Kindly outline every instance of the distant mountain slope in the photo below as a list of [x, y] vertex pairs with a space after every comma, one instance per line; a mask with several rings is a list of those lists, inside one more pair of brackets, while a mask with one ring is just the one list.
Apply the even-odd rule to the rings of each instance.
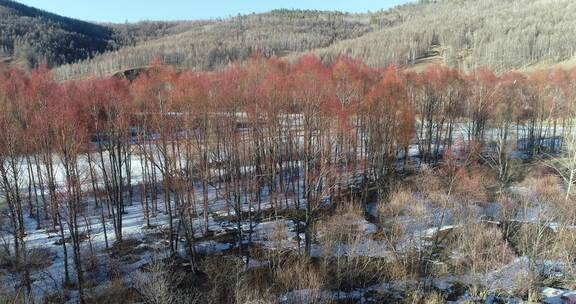
[[[421, 66], [429, 62], [442, 62], [449, 65], [469, 69], [479, 66], [486, 66], [500, 72], [512, 69], [525, 69], [542, 62], [559, 62], [571, 59], [576, 50], [576, 0], [425, 0], [376, 13], [351, 15], [335, 13], [284, 10], [217, 21], [196, 22], [176, 25], [169, 30], [179, 29], [178, 33], [168, 35], [113, 52], [109, 52], [78, 64], [63, 66], [57, 70], [60, 78], [74, 78], [90, 75], [105, 75], [114, 72], [144, 66], [157, 55], [167, 62], [183, 67], [202, 69], [214, 69], [231, 61], [244, 58], [252, 49], [260, 49], [265, 53], [296, 58], [304, 52], [312, 51], [328, 61], [341, 54], [346, 54], [363, 60], [371, 66], [383, 66], [391, 63], [409, 66]], [[433, 60], [428, 60], [430, 52], [434, 53]]]
[[88, 58], [93, 55], [116, 48], [114, 31], [108, 27], [77, 20], [56, 15], [8, 0], [0, 0], [0, 56], [5, 61], [13, 62], [27, 68], [33, 67], [40, 63], [44, 63], [54, 66]]
[[194, 21], [143, 21], [134, 23], [114, 24], [115, 23], [106, 24], [109, 28], [113, 29], [116, 35], [116, 40], [120, 45], [127, 46], [134, 46], [145, 41], [157, 39], [163, 37], [182, 33], [195, 27], [199, 23]]
[[[443, 1], [423, 1], [419, 3], [396, 8], [397, 14], [402, 16], [403, 22], [365, 35], [361, 37], [336, 43], [326, 48], [318, 49], [313, 52], [328, 60], [341, 54], [346, 54], [363, 60], [369, 65], [380, 66], [390, 63], [405, 65], [411, 65], [419, 62], [424, 55], [432, 49], [441, 50], [441, 56], [446, 64], [469, 69], [479, 66], [486, 66], [500, 72], [512, 69], [523, 69], [543, 61], [555, 63], [573, 58], [576, 49], [576, 1], [570, 0], [445, 0]], [[371, 17], [378, 20], [379, 16]]]
[[[156, 57], [160, 57], [166, 62], [187, 68], [212, 69], [225, 65], [232, 61], [246, 58], [253, 50], [258, 50], [267, 55], [277, 55], [282, 56], [292, 52], [300, 52], [328, 46], [338, 41], [359, 37], [367, 33], [373, 29], [366, 17], [332, 12], [289, 10], [277, 10], [269, 13], [240, 16], [228, 19], [181, 23], [166, 31], [170, 34], [157, 39], [136, 43], [137, 45], [106, 53], [88, 61], [61, 67], [56, 71], [63, 78], [76, 78], [88, 75], [105, 75], [131, 68], [145, 66]], [[125, 32], [137, 32], [138, 28], [129, 29]]]
[[254, 14], [216, 20], [160, 22], [150, 21], [128, 24], [94, 24], [60, 16], [25, 6], [9, 0], [0, 0], [0, 61], [8, 61], [30, 68], [44, 61], [54, 68], [59, 79], [73, 79], [91, 76], [103, 76], [146, 67], [156, 56], [179, 67], [208, 70], [215, 69], [244, 58], [256, 49], [267, 55], [298, 57], [303, 53], [312, 51], [328, 61], [342, 54], [361, 59], [371, 66], [382, 66], [393, 63], [419, 69], [428, 64], [439, 62], [469, 70], [478, 66], [486, 66], [500, 72], [512, 69], [526, 70], [572, 60], [576, 50], [576, 1], [570, 0], [423, 0], [384, 11], [365, 14], [296, 10], [278, 10], [262, 14]]

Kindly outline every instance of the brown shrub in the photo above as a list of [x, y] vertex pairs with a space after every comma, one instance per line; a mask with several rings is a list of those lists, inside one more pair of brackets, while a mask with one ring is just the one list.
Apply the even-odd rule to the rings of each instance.
[[236, 294], [240, 283], [239, 279], [242, 272], [244, 264], [242, 260], [238, 258], [229, 256], [223, 257], [214, 256], [207, 258], [201, 263], [200, 268], [208, 277], [208, 288], [203, 293], [203, 303], [236, 303]]
[[554, 246], [556, 239], [554, 231], [549, 226], [549, 222], [543, 220], [540, 222], [531, 223], [521, 222], [511, 222], [508, 229], [509, 233], [509, 242], [519, 254], [527, 257], [529, 262], [529, 269], [534, 272], [543, 270], [536, 266], [537, 261], [549, 259], [552, 255]]
[[272, 269], [268, 267], [255, 267], [246, 271], [242, 276], [237, 293], [237, 303], [270, 303], [274, 302], [274, 295], [272, 294], [274, 278]]
[[424, 304], [441, 304], [446, 303], [446, 301], [441, 293], [437, 292], [430, 292], [426, 297], [424, 301]]
[[368, 222], [364, 219], [362, 209], [356, 205], [349, 204], [338, 208], [334, 215], [318, 225], [320, 242], [324, 254], [322, 260], [322, 272], [326, 278], [326, 282], [330, 287], [338, 289], [343, 288], [363, 287], [370, 284], [380, 282], [387, 272], [388, 263], [380, 256], [384, 250], [382, 245], [377, 242], [373, 241], [371, 232], [366, 230]]
[[358, 237], [360, 237], [362, 233], [359, 223], [365, 222], [362, 209], [358, 205], [350, 204], [339, 205], [334, 214], [324, 221], [319, 223], [316, 227], [320, 234], [322, 243], [331, 246], [336, 244], [334, 243], [354, 243]]
[[280, 292], [286, 292], [305, 289], [319, 292], [325, 284], [319, 269], [306, 259], [298, 259], [290, 263], [288, 263], [275, 270], [274, 277], [275, 287]]
[[551, 258], [555, 260], [562, 261], [565, 266], [564, 272], [566, 275], [563, 281], [570, 282], [576, 282], [576, 266], [574, 263], [574, 258], [576, 255], [576, 230], [572, 227], [561, 226], [556, 229], [554, 237], [554, 241], [552, 243]]
[[404, 299], [400, 302], [408, 304], [442, 304], [447, 302], [442, 295], [438, 292], [433, 291], [429, 292], [425, 292], [424, 290], [418, 289], [414, 289], [412, 290], [407, 290]]
[[121, 304], [128, 303], [133, 303], [139, 300], [139, 297], [135, 290], [124, 285], [121, 279], [114, 279], [107, 282], [105, 286], [97, 295], [90, 297], [86, 300], [87, 303], [102, 304], [112, 304], [117, 303]]
[[465, 171], [467, 170], [462, 170], [455, 181], [453, 189], [453, 195], [458, 198], [459, 201], [466, 203], [485, 203], [488, 199], [488, 193], [486, 188], [488, 181], [488, 176], [484, 174], [477, 170]]
[[413, 190], [419, 193], [426, 195], [437, 191], [444, 188], [444, 184], [436, 172], [432, 169], [428, 167], [423, 166], [421, 170], [413, 177], [409, 178], [409, 183], [413, 186]]
[[[530, 297], [534, 298], [534, 294], [536, 290], [538, 290], [539, 281], [538, 276], [533, 273], [525, 273], [527, 274], [520, 275], [516, 277], [513, 283], [513, 289], [514, 287], [513, 293], [514, 295], [525, 299]], [[530, 303], [536, 303], [540, 301], [538, 301]]]
[[551, 200], [551, 204], [555, 213], [555, 217], [559, 223], [559, 224], [563, 225], [572, 226], [576, 225], [576, 200], [574, 197], [566, 199], [564, 195], [554, 196]]
[[170, 271], [168, 267], [159, 262], [155, 262], [147, 268], [148, 273], [140, 273], [133, 279], [135, 287], [138, 291], [145, 303], [152, 304], [177, 304], [187, 302], [192, 303], [196, 303], [197, 299], [193, 296], [184, 295], [181, 291], [176, 289], [182, 279], [180, 276], [175, 273]]
[[513, 260], [514, 254], [504, 241], [503, 236], [498, 227], [490, 225], [485, 225], [477, 222], [469, 221], [468, 224], [462, 226], [456, 229], [454, 239], [450, 245], [450, 249], [455, 255], [448, 262], [453, 266], [454, 270], [459, 271], [469, 272], [473, 274], [483, 273], [501, 267]]
[[520, 207], [518, 201], [514, 196], [506, 194], [502, 194], [497, 198], [497, 202], [500, 208], [500, 209], [495, 219], [496, 220], [501, 222], [505, 222], [511, 220], [515, 216], [517, 212]]
[[406, 210], [408, 208], [418, 200], [415, 196], [413, 192], [407, 189], [401, 187], [397, 187], [392, 193], [388, 202], [380, 201], [378, 207], [378, 215], [381, 221], [387, 218], [392, 217], [396, 217], [402, 215]]
[[552, 175], [532, 174], [534, 175], [529, 175], [526, 179], [519, 184], [522, 187], [524, 187], [530, 190], [526, 195], [530, 195], [525, 199], [527, 199], [533, 202], [545, 202], [545, 203], [557, 200], [563, 197], [560, 179], [556, 176]]

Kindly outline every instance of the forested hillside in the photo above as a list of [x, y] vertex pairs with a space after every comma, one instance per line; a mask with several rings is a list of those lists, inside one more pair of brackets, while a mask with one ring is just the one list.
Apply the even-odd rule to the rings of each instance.
[[[351, 16], [344, 13], [294, 10], [277, 10], [269, 13], [238, 16], [230, 19], [181, 23], [174, 27], [165, 29], [167, 35], [155, 40], [139, 43], [134, 46], [107, 53], [88, 61], [61, 67], [57, 72], [59, 77], [67, 79], [90, 75], [105, 75], [131, 68], [146, 66], [155, 58], [159, 57], [164, 61], [181, 67], [208, 70], [224, 66], [233, 61], [244, 59], [257, 49], [267, 56], [283, 56], [292, 52], [302, 52], [329, 46], [338, 41], [360, 37], [372, 29], [365, 16]], [[149, 36], [140, 34], [141, 28], [136, 26], [118, 27], [132, 43]], [[154, 34], [161, 31], [150, 31]]]
[[107, 27], [56, 15], [8, 0], [0, 0], [0, 60], [12, 62], [26, 68], [31, 68], [43, 63], [53, 66], [88, 58], [95, 54], [116, 48], [114, 31]]
[[298, 58], [303, 53], [312, 51], [327, 62], [342, 54], [359, 59], [374, 67], [396, 64], [410, 66], [421, 63], [432, 55], [434, 60], [467, 70], [480, 66], [490, 67], [498, 73], [513, 69], [524, 69], [534, 65], [562, 63], [573, 58], [576, 42], [574, 38], [576, 3], [569, 0], [523, 0], [511, 1], [489, 0], [484, 1], [466, 0], [423, 1], [373, 13], [359, 14], [295, 10], [278, 10], [262, 14], [241, 15], [224, 19], [200, 21], [180, 21], [164, 22], [148, 21], [130, 24], [95, 24], [62, 17], [35, 9], [7, 0], [0, 0], [0, 58], [30, 69], [42, 62], [56, 68], [56, 77], [60, 79], [74, 79], [96, 75], [102, 76], [147, 66], [156, 57], [179, 67], [207, 70], [223, 67], [233, 61], [245, 59], [253, 51], [258, 50], [267, 56]]
[[[381, 66], [388, 63], [413, 64], [433, 46], [439, 46], [444, 61], [451, 66], [460, 66], [467, 69], [479, 66], [486, 66], [500, 72], [512, 69], [520, 69], [544, 60], [552, 62], [559, 62], [571, 58], [574, 54], [576, 43], [576, 19], [572, 16], [576, 15], [576, 2], [569, 0], [550, 1], [546, 0], [485, 0], [481, 1], [461, 0], [447, 0], [445, 1], [422, 1], [418, 4], [401, 7], [393, 10], [403, 22], [363, 36], [356, 39], [341, 42], [315, 52], [325, 58], [332, 58], [343, 53], [362, 60], [373, 66]], [[376, 15], [371, 18], [378, 21], [380, 16]]]
[[469, 70], [478, 66], [487, 66], [498, 72], [514, 69], [521, 69], [543, 61], [555, 63], [572, 58], [576, 44], [574, 37], [576, 3], [568, 0], [551, 1], [539, 0], [498, 1], [447, 0], [443, 1], [423, 1], [372, 14], [354, 15], [286, 11], [260, 15], [245, 16], [224, 21], [203, 24], [199, 23], [177, 35], [172, 35], [127, 49], [109, 53], [83, 63], [63, 67], [57, 71], [60, 78], [72, 78], [93, 74], [105, 75], [115, 71], [146, 65], [156, 55], [175, 65], [203, 69], [212, 69], [244, 57], [255, 48], [261, 49], [266, 54], [301, 56], [299, 52], [312, 51], [328, 61], [343, 53], [362, 60], [372, 66], [382, 66], [392, 63], [403, 65], [414, 65], [433, 48], [438, 51], [438, 56], [448, 65]]

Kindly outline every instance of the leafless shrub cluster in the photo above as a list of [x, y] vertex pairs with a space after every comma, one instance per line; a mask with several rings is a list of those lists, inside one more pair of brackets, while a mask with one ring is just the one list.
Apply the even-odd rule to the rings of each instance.
[[511, 262], [515, 257], [513, 251], [509, 248], [503, 235], [499, 228], [494, 225], [489, 225], [483, 224], [470, 218], [467, 225], [463, 225], [454, 232], [454, 237], [449, 248], [450, 259], [450, 263], [454, 268], [453, 272], [470, 273], [474, 275], [488, 272], [499, 268]]
[[194, 295], [186, 295], [176, 289], [182, 279], [178, 275], [171, 272], [162, 263], [155, 262], [148, 268], [146, 273], [139, 273], [134, 280], [135, 287], [141, 295], [144, 302], [150, 304], [164, 304], [197, 303]]

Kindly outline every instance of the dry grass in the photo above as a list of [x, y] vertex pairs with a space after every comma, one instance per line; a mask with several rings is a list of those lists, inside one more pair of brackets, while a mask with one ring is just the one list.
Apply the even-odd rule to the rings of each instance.
[[552, 211], [553, 209], [556, 216], [555, 216], [557, 220], [560, 224], [568, 226], [572, 226], [576, 225], [576, 198], [574, 197], [567, 199], [565, 197], [562, 192], [562, 194], [555, 195], [550, 199], [552, 207]]
[[148, 304], [169, 304], [192, 303], [197, 303], [198, 299], [192, 295], [185, 294], [176, 288], [180, 283], [182, 279], [179, 275], [171, 271], [163, 264], [159, 262], [151, 264], [147, 273], [138, 273], [133, 280], [135, 286], [143, 301]]
[[361, 228], [357, 225], [364, 221], [363, 211], [360, 206], [350, 203], [338, 206], [333, 215], [322, 222], [316, 227], [320, 234], [323, 242], [332, 242], [333, 240], [338, 242], [349, 243], [354, 242], [357, 235], [361, 234]]
[[25, 263], [16, 260], [16, 256], [12, 253], [14, 252], [0, 254], [0, 267], [8, 270], [12, 272], [20, 272], [26, 269], [30, 271], [42, 270], [53, 264], [55, 253], [49, 248], [32, 248], [26, 250], [26, 259]]
[[403, 214], [415, 203], [419, 201], [412, 191], [401, 187], [397, 187], [390, 196], [390, 200], [386, 202], [381, 201], [378, 206], [378, 214], [381, 221], [386, 218], [399, 216]]
[[366, 222], [361, 208], [356, 205], [348, 204], [338, 208], [335, 213], [318, 227], [320, 236], [320, 245], [323, 250], [323, 256], [321, 260], [322, 272], [326, 282], [333, 289], [348, 289], [362, 287], [381, 282], [389, 270], [389, 264], [386, 259], [381, 257], [384, 249], [381, 245], [372, 240], [372, 235], [361, 225]]
[[539, 281], [538, 276], [533, 273], [528, 273], [523, 275], [517, 276], [514, 281], [514, 289], [513, 294], [522, 298], [527, 298], [531, 295], [538, 289]]
[[502, 194], [497, 198], [497, 202], [500, 209], [494, 220], [501, 222], [505, 222], [511, 220], [516, 214], [520, 208], [518, 200], [512, 195]]
[[482, 273], [499, 268], [507, 264], [513, 260], [515, 256], [504, 240], [503, 234], [498, 227], [491, 225], [485, 225], [470, 219], [468, 223], [455, 230], [454, 240], [450, 244], [450, 251], [455, 254], [449, 261], [453, 268], [453, 272], [457, 272], [477, 274]]
[[201, 269], [208, 277], [208, 289], [204, 291], [204, 299], [206, 303], [234, 303], [236, 296], [236, 292], [238, 285], [239, 276], [242, 270], [243, 262], [237, 258], [229, 257], [210, 257], [201, 262]]
[[546, 168], [537, 167], [532, 170], [522, 182], [519, 183], [518, 186], [528, 189], [527, 196], [526, 198], [534, 202], [548, 202], [562, 198], [563, 198], [563, 193], [561, 181], [559, 177], [553, 174]]
[[489, 194], [488, 196], [487, 186], [496, 183], [491, 180], [490, 176], [477, 170], [473, 170], [468, 172], [464, 171], [459, 175], [454, 184], [453, 195], [460, 201], [464, 203], [484, 203], [488, 201]]
[[428, 292], [418, 289], [413, 290], [408, 290], [406, 296], [401, 302], [407, 304], [442, 304], [447, 302], [441, 293], [434, 291]]
[[304, 303], [315, 303], [321, 301], [321, 293], [325, 286], [324, 278], [318, 267], [312, 264], [310, 260], [304, 259], [298, 259], [290, 263], [288, 263], [275, 270], [274, 275], [274, 280], [275, 290], [279, 295], [293, 291], [306, 290], [305, 298], [299, 299], [291, 299], [294, 301]]
[[421, 171], [418, 172], [418, 174], [408, 179], [407, 183], [410, 185], [412, 190], [422, 196], [423, 199], [433, 202], [442, 204], [444, 201], [437, 199], [446, 193], [444, 183], [437, 173], [437, 172], [432, 169], [427, 167], [423, 167]]
[[121, 304], [126, 303], [133, 303], [139, 300], [138, 294], [132, 289], [125, 286], [121, 279], [114, 279], [107, 282], [103, 289], [96, 295], [87, 299], [87, 303], [102, 304], [112, 304], [116, 303]]
[[428, 212], [427, 203], [425, 196], [429, 199], [440, 201], [439, 200], [445, 199], [445, 195], [437, 191], [428, 191], [428, 194], [424, 194], [417, 192], [409, 187], [403, 186], [397, 186], [392, 192], [388, 201], [380, 201], [378, 205], [378, 218], [380, 223], [382, 224], [387, 221], [392, 220], [396, 217], [407, 215], [408, 216], [419, 218], [425, 216]]

